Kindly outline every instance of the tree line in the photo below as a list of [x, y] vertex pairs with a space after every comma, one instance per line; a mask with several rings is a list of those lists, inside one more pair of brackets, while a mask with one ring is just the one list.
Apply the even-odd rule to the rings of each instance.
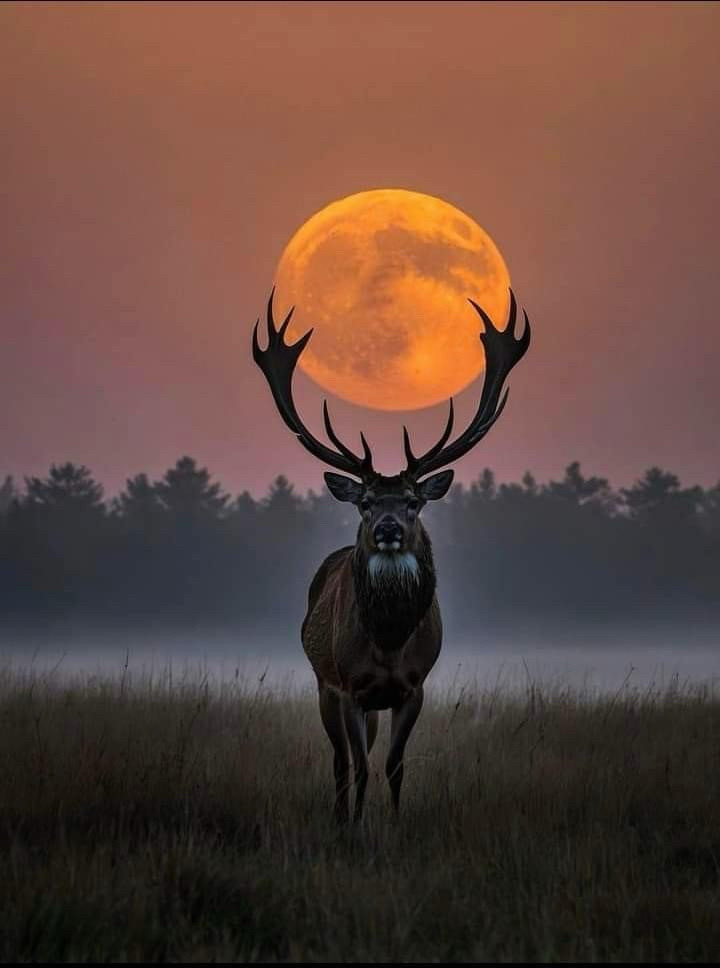
[[[0, 487], [0, 620], [6, 628], [57, 621], [152, 628], [229, 627], [288, 634], [295, 641], [311, 576], [326, 553], [354, 540], [359, 518], [353, 506], [337, 503], [328, 493], [300, 495], [286, 477], [278, 476], [260, 500], [245, 491], [233, 498], [192, 457], [183, 457], [157, 481], [142, 473], [128, 479], [121, 493], [109, 501], [87, 467], [70, 463], [51, 466], [47, 477], [28, 477], [20, 487], [8, 476]], [[683, 487], [675, 474], [653, 466], [629, 488], [612, 489], [607, 479], [583, 474], [578, 461], [567, 466], [562, 479], [540, 483], [529, 472], [518, 482], [499, 482], [488, 468], [469, 486], [455, 485], [445, 500], [425, 507], [423, 517], [433, 542], [444, 614], [454, 632], [472, 633], [489, 626], [531, 625], [542, 620], [573, 623], [680, 621], [684, 626], [716, 620], [720, 613], [720, 487]]]

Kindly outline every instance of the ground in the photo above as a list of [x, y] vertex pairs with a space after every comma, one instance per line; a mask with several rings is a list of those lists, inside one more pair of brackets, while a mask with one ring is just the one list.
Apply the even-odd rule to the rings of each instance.
[[375, 749], [365, 822], [358, 828], [336, 828], [331, 820], [333, 763], [311, 693], [284, 695], [238, 678], [223, 685], [171, 676], [64, 684], [57, 679], [7, 670], [0, 678], [0, 841], [4, 875], [0, 881], [0, 958], [4, 960], [440, 961], [447, 960], [718, 960], [720, 956], [720, 744], [720, 705], [709, 688], [626, 689], [602, 698], [531, 683], [515, 696], [475, 684], [430, 699], [409, 744], [402, 817], [392, 817], [382, 766], [387, 739], [386, 721]]

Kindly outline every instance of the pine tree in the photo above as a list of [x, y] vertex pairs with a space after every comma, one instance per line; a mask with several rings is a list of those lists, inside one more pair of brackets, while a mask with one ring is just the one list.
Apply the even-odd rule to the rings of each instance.
[[147, 474], [141, 473], [126, 480], [126, 487], [113, 502], [113, 511], [128, 522], [136, 522], [141, 525], [158, 518], [165, 510], [160, 500], [156, 486], [150, 482]]
[[6, 476], [0, 488], [0, 515], [6, 514], [17, 496], [13, 478], [10, 474]]
[[93, 480], [90, 470], [83, 465], [78, 465], [68, 462], [61, 465], [52, 464], [48, 477], [43, 479], [36, 477], [26, 478], [26, 493], [23, 504], [62, 511], [68, 514], [81, 513], [104, 515], [103, 490], [101, 485]]
[[643, 520], [654, 520], [661, 516], [674, 519], [693, 517], [699, 509], [703, 499], [703, 490], [699, 487], [681, 488], [679, 478], [673, 473], [664, 471], [656, 465], [645, 471], [644, 476], [631, 487], [621, 489], [622, 499], [631, 516]]
[[180, 518], [191, 519], [207, 517], [218, 519], [223, 514], [230, 497], [223, 492], [219, 483], [210, 483], [211, 476], [206, 468], [199, 468], [195, 460], [185, 455], [177, 461], [174, 467], [168, 470], [162, 479], [155, 484], [155, 491], [163, 507], [173, 515]]

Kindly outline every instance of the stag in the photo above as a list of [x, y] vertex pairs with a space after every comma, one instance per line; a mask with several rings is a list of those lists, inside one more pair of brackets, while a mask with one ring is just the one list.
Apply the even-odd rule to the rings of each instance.
[[450, 443], [454, 420], [452, 398], [445, 428], [438, 441], [421, 456], [414, 455], [407, 428], [403, 428], [407, 467], [397, 475], [386, 476], [374, 471], [370, 447], [361, 432], [361, 457], [340, 440], [331, 423], [326, 400], [323, 405], [324, 426], [332, 448], [316, 438], [301, 421], [292, 398], [292, 378], [298, 360], [312, 334], [312, 329], [291, 345], [284, 338], [293, 313], [292, 308], [278, 329], [273, 318], [273, 293], [267, 306], [267, 348], [259, 348], [257, 320], [253, 334], [253, 357], [266, 377], [280, 416], [302, 445], [318, 459], [345, 474], [325, 472], [324, 480], [335, 499], [355, 505], [361, 517], [355, 544], [332, 552], [322, 563], [310, 584], [307, 611], [301, 629], [302, 644], [317, 679], [321, 720], [334, 749], [335, 815], [340, 823], [349, 820], [350, 754], [354, 768], [355, 792], [354, 821], [361, 819], [368, 776], [368, 756], [377, 735], [379, 710], [392, 709], [390, 746], [385, 768], [395, 812], [399, 809], [405, 747], [423, 705], [423, 685], [441, 650], [442, 628], [430, 538], [419, 518], [425, 503], [444, 497], [453, 481], [453, 470], [435, 472], [468, 453], [488, 432], [505, 407], [509, 390], [501, 391], [509, 371], [524, 355], [530, 343], [530, 325], [525, 311], [522, 336], [515, 336], [517, 306], [511, 289], [509, 316], [505, 330], [497, 329], [485, 311], [472, 300], [468, 300], [485, 324], [479, 336], [484, 348], [486, 366], [479, 407], [466, 429]]

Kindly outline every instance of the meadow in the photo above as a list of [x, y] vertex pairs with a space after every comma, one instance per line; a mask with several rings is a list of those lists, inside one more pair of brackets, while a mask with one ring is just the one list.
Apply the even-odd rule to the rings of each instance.
[[337, 828], [332, 821], [332, 762], [312, 691], [273, 688], [238, 675], [220, 683], [198, 672], [71, 678], [7, 666], [0, 674], [0, 956], [3, 961], [612, 961], [720, 961], [720, 702], [712, 684], [626, 687], [601, 695], [530, 679], [518, 690], [472, 682], [431, 693], [408, 748], [401, 816], [393, 818], [382, 766], [389, 724], [384, 713], [372, 761], [366, 816], [360, 827]]

